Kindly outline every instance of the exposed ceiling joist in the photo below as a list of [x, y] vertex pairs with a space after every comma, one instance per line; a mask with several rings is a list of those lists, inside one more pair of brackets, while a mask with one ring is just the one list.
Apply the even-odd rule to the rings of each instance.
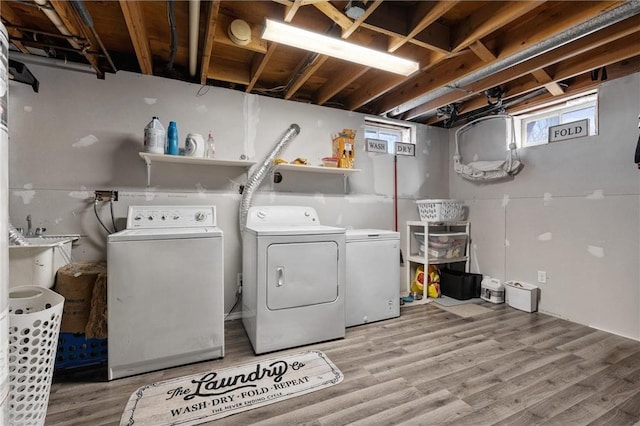
[[120, 0], [120, 5], [135, 52], [140, 69], [142, 74], [149, 75], [153, 75], [153, 64], [151, 50], [141, 7], [139, 2], [124, 0]]
[[[201, 2], [199, 69], [196, 78], [200, 83], [348, 110], [435, 124], [443, 123], [433, 113], [438, 108], [454, 105], [467, 116], [488, 111], [487, 102], [498, 93], [502, 105], [532, 104], [532, 99], [563, 99], [582, 88], [600, 84], [589, 77], [593, 70], [606, 67], [609, 78], [640, 71], [631, 67], [640, 60], [640, 0], [578, 0], [569, 2], [556, 0], [456, 1], [370, 0], [363, 2], [362, 15], [346, 16], [347, 0], [300, 0], [244, 1], [214, 0]], [[69, 1], [53, 0], [49, 10], [28, 1], [4, 0], [1, 20], [7, 24], [12, 50], [91, 65], [102, 79], [105, 73], [117, 69], [191, 82], [188, 41], [189, 23], [187, 2], [174, 1], [175, 15], [173, 25], [178, 35], [175, 49], [171, 46], [172, 32], [168, 21], [166, 0], [132, 0], [84, 2], [92, 14], [94, 25], [82, 20], [86, 15]], [[346, 39], [351, 43], [417, 61], [420, 70], [407, 77], [275, 43], [268, 43], [260, 37], [267, 18], [326, 35]], [[232, 41], [228, 32], [230, 24], [235, 18], [249, 23], [252, 39], [245, 44]], [[598, 27], [572, 38], [577, 28], [598, 21]], [[154, 61], [166, 58], [170, 51], [172, 68], [154, 66]], [[47, 15], [51, 10], [58, 14], [63, 24], [57, 27]]]

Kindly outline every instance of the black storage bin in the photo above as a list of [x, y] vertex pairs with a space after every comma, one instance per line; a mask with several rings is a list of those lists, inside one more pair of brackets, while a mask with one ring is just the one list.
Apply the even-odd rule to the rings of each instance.
[[471, 273], [445, 268], [440, 268], [440, 287], [442, 295], [448, 296], [458, 300], [467, 300], [473, 298], [479, 298], [481, 288], [482, 274]]

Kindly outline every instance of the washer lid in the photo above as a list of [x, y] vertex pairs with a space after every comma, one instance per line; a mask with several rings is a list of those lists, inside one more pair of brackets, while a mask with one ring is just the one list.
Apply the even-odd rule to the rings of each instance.
[[346, 231], [346, 241], [371, 241], [380, 240], [399, 239], [400, 237], [399, 232], [392, 231], [388, 230], [374, 229], [351, 229]]
[[176, 239], [213, 238], [222, 237], [223, 233], [218, 227], [190, 227], [188, 228], [155, 228], [133, 229], [126, 229], [108, 236], [108, 242], [129, 241], [156, 240]]
[[295, 225], [287, 226], [263, 224], [257, 224], [253, 226], [247, 226], [244, 230], [256, 234], [257, 236], [270, 235], [315, 235], [338, 234], [344, 234], [346, 229], [336, 227], [320, 225]]

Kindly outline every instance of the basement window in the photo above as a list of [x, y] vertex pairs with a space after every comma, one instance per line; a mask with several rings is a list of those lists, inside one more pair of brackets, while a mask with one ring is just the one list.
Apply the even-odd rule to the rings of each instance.
[[549, 132], [549, 128], [556, 125], [563, 124], [585, 119], [589, 119], [589, 136], [596, 135], [598, 130], [597, 125], [597, 91], [592, 91], [587, 94], [582, 94], [578, 97], [567, 100], [566, 99], [558, 103], [548, 104], [529, 112], [515, 116], [514, 119], [516, 134], [516, 141], [519, 148], [548, 144]]
[[395, 143], [398, 142], [415, 144], [415, 125], [405, 125], [392, 121], [369, 117], [365, 117], [364, 139], [377, 139], [387, 141], [387, 153], [391, 154], [395, 154]]

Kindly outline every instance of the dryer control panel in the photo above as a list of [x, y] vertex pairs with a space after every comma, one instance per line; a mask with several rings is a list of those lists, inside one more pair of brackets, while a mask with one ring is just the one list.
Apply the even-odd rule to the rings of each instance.
[[247, 222], [247, 226], [262, 224], [287, 226], [304, 225], [320, 225], [319, 217], [315, 209], [311, 207], [295, 206], [259, 206], [251, 207], [248, 212]]
[[127, 229], [158, 228], [168, 228], [179, 227], [184, 228], [193, 227], [216, 226], [216, 206], [130, 206], [128, 210], [127, 223]]

